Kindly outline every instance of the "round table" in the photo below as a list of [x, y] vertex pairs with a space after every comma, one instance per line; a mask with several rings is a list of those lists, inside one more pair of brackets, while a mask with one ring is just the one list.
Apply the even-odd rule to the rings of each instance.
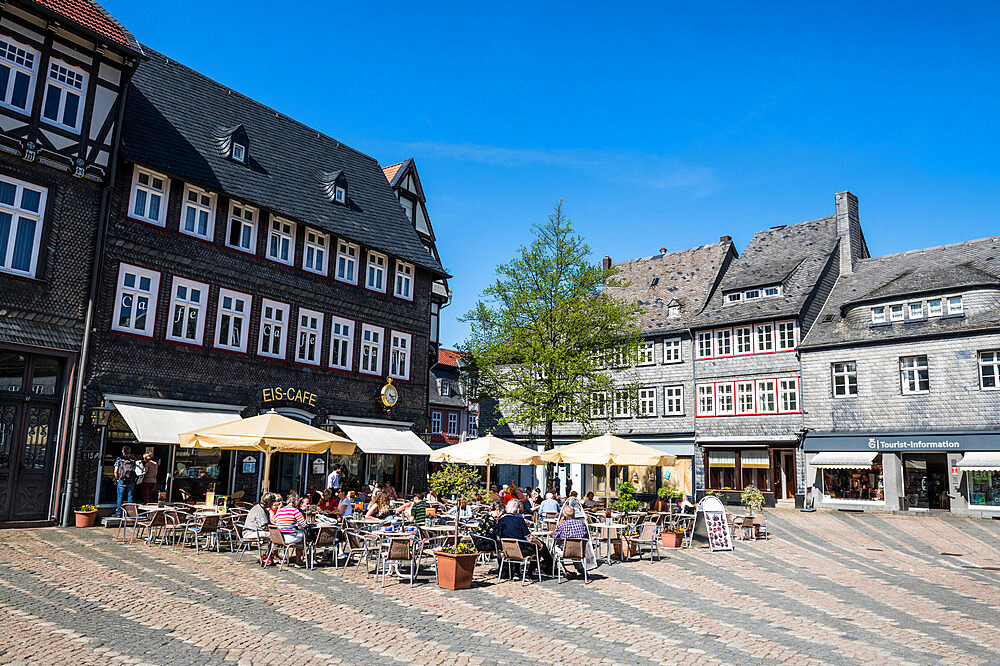
[[606, 561], [610, 566], [612, 563], [611, 552], [612, 554], [612, 538], [611, 536], [612, 530], [616, 530], [627, 529], [629, 526], [625, 524], [609, 522], [596, 522], [591, 525], [605, 530], [607, 534], [607, 542]]

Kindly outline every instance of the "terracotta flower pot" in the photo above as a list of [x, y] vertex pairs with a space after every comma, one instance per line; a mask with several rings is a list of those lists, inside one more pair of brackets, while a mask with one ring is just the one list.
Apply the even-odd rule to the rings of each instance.
[[81, 511], [75, 511], [75, 526], [78, 528], [82, 528], [93, 527], [95, 524], [98, 510], [85, 512]]
[[679, 533], [661, 532], [661, 543], [666, 548], [678, 549], [682, 547], [683, 534]]
[[478, 553], [464, 554], [455, 554], [439, 551], [435, 551], [439, 587], [452, 590], [470, 589], [475, 565]]

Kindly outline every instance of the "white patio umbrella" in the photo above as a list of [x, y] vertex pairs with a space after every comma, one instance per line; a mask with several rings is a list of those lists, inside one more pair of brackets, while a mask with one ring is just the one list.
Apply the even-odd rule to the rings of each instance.
[[430, 455], [430, 462], [448, 462], [475, 465], [486, 465], [487, 469], [486, 487], [488, 491], [490, 484], [490, 465], [495, 464], [532, 465], [545, 464], [538, 452], [506, 440], [487, 434], [487, 435], [436, 450]]

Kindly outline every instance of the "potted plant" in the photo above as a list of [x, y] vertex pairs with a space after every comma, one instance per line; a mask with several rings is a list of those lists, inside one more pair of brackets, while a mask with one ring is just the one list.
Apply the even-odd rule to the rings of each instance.
[[[474, 569], [478, 554], [475, 548], [465, 543], [459, 543], [458, 528], [461, 511], [456, 510], [453, 541], [450, 545], [434, 550], [435, 554], [439, 587], [452, 590], [470, 588]], [[473, 501], [481, 495], [482, 491], [479, 487], [479, 473], [474, 468], [452, 464], [444, 464], [438, 471], [431, 475], [430, 484], [434, 493], [438, 498], [453, 497], [458, 505], [463, 501]]]
[[764, 502], [764, 498], [762, 492], [752, 484], [743, 489], [741, 496], [741, 502], [747, 509], [751, 515], [755, 515], [761, 513]]
[[661, 543], [665, 548], [678, 549], [682, 547], [684, 533], [684, 529], [680, 527], [669, 527], [661, 531]]
[[79, 528], [93, 527], [95, 523], [98, 511], [96, 506], [87, 504], [82, 506], [79, 510], [75, 510], [75, 525]]
[[[617, 498], [613, 503], [614, 509], [624, 514], [636, 511], [640, 505], [639, 501], [634, 498], [636, 490], [631, 482], [625, 481], [618, 484], [617, 489]], [[614, 542], [615, 553], [625, 559], [632, 557], [633, 553], [632, 543], [623, 538]], [[619, 537], [625, 536], [619, 533]]]

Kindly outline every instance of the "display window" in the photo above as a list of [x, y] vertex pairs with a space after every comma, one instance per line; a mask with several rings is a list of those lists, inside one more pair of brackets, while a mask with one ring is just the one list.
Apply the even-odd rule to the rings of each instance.
[[882, 454], [878, 454], [869, 469], [838, 469], [826, 468], [822, 470], [824, 495], [832, 499], [844, 499], [870, 501], [884, 501], [884, 482], [883, 477]]
[[993, 506], [1000, 507], [1000, 471], [977, 470], [968, 472], [969, 478], [970, 502], [971, 506]]
[[708, 454], [708, 474], [709, 488], [713, 489], [724, 490], [734, 489], [736, 485], [736, 455], [735, 451], [710, 451]]
[[173, 501], [183, 501], [190, 499], [196, 501], [203, 501], [208, 491], [224, 494], [226, 481], [228, 477], [229, 457], [220, 449], [177, 448], [173, 466]]

